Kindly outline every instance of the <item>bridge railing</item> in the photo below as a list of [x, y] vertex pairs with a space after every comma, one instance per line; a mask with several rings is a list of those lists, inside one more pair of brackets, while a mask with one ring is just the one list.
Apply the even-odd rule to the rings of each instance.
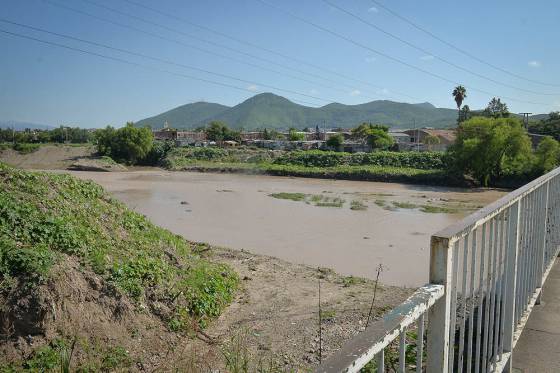
[[[416, 294], [389, 314], [371, 330], [364, 331], [321, 365], [320, 372], [357, 371], [377, 355], [377, 372], [383, 372], [387, 365], [383, 358], [383, 350], [393, 340], [399, 337], [399, 363], [396, 371], [409, 371], [406, 365], [406, 357], [400, 350], [407, 344], [406, 326], [398, 325], [399, 333], [395, 333], [395, 324], [389, 320], [407, 320], [407, 326], [417, 321], [416, 348], [421, 360], [413, 364], [416, 371], [439, 372], [495, 372], [510, 371], [512, 352], [534, 305], [538, 304], [543, 284], [559, 252], [560, 242], [560, 167], [518, 189], [431, 237], [430, 268], [430, 284], [418, 291], [423, 295], [435, 285], [443, 285], [442, 294], [434, 292], [430, 302]], [[422, 361], [424, 338], [425, 312], [428, 320], [426, 358]], [[412, 308], [418, 312], [409, 313]]]

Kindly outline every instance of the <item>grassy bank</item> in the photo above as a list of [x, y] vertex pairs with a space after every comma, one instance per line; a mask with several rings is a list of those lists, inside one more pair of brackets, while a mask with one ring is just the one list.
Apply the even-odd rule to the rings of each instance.
[[180, 148], [170, 151], [163, 163], [164, 168], [172, 170], [261, 174], [318, 178], [393, 182], [414, 183], [436, 185], [448, 185], [453, 183], [442, 168], [438, 168], [443, 164], [443, 156], [439, 153], [399, 153], [395, 152], [363, 153], [344, 153], [313, 151], [284, 152], [249, 149], [235, 149], [231, 150], [215, 148]]
[[[107, 194], [99, 185], [69, 176], [19, 170], [0, 163], [0, 325], [6, 341], [22, 336], [47, 336], [42, 346], [22, 354], [23, 361], [0, 361], [0, 365], [13, 364], [15, 370], [46, 371], [48, 367], [38, 366], [47, 352], [62, 351], [61, 343], [68, 348], [71, 343], [71, 336], [65, 335], [70, 325], [81, 324], [82, 320], [74, 320], [68, 306], [60, 305], [73, 299], [60, 299], [65, 287], [84, 282], [84, 287], [93, 286], [93, 290], [84, 291], [86, 299], [97, 293], [99, 297], [94, 303], [101, 308], [98, 315], [75, 315], [102, 319], [107, 315], [107, 329], [116, 328], [115, 314], [130, 308], [128, 322], [133, 326], [136, 318], [147, 317], [158, 320], [168, 332], [197, 333], [222, 311], [232, 299], [238, 283], [238, 277], [228, 266], [214, 263], [199, 256], [195, 247], [182, 238], [152, 224], [143, 216], [130, 210]], [[78, 326], [73, 331], [91, 338], [89, 332]], [[70, 273], [73, 281], [63, 281]], [[120, 306], [102, 308], [108, 303]], [[66, 320], [65, 326], [58, 325], [62, 320]]]

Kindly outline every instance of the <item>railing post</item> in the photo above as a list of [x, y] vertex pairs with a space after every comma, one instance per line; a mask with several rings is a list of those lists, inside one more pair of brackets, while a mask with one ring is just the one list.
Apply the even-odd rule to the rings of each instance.
[[541, 291], [538, 296], [536, 300], [535, 304], [539, 305], [541, 301], [543, 282], [543, 277], [545, 270], [548, 265], [546, 258], [546, 241], [548, 222], [548, 214], [549, 192], [550, 194], [549, 186], [550, 182], [548, 180], [543, 187], [545, 188], [544, 197], [544, 205], [542, 210], [543, 220], [541, 224], [543, 225], [540, 227], [542, 230], [539, 238], [541, 241], [538, 249], [543, 251], [539, 253], [538, 262], [538, 280], [539, 284], [536, 288], [541, 288]]
[[429, 309], [428, 320], [427, 357], [427, 373], [436, 372], [447, 373], [448, 369], [450, 325], [451, 293], [453, 260], [457, 260], [452, 255], [451, 243], [449, 239], [435, 236], [431, 236], [430, 265], [430, 283], [444, 285], [445, 289], [444, 295]]
[[517, 283], [517, 260], [519, 249], [520, 210], [520, 200], [510, 207], [509, 215], [508, 240], [508, 248], [506, 258], [506, 277], [504, 325], [504, 345], [503, 343], [504, 352], [510, 352], [509, 360], [505, 365], [503, 372], [508, 373], [512, 372], [513, 349], [514, 341], [514, 335], [516, 327], [515, 314], [516, 289]]

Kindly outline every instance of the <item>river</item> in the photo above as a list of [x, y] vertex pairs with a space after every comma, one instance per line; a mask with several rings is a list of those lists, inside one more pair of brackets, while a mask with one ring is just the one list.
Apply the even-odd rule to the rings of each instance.
[[[292, 262], [331, 268], [341, 274], [375, 278], [377, 266], [382, 265], [380, 281], [385, 284], [415, 287], [422, 285], [428, 281], [430, 235], [470, 213], [472, 209], [488, 204], [503, 195], [502, 191], [419, 186], [403, 184], [227, 174], [172, 172], [160, 170], [142, 170], [119, 173], [70, 172], [80, 178], [94, 180], [131, 208], [145, 215], [154, 223], [192, 240], [273, 256]], [[306, 195], [304, 202], [270, 197], [274, 193], [301, 193]], [[435, 205], [458, 210], [454, 212], [422, 212], [418, 206]], [[343, 207], [317, 207], [316, 202], [332, 202], [336, 197]], [[350, 210], [351, 201], [359, 201], [365, 210]]]

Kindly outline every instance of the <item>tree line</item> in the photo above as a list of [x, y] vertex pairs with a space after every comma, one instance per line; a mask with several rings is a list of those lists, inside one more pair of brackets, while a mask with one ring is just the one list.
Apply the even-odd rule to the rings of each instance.
[[12, 129], [0, 129], [0, 142], [13, 143], [73, 143], [77, 144], [90, 142], [93, 137], [93, 132], [89, 130], [76, 127], [61, 126], [50, 130], [26, 129], [23, 131], [16, 131]]

